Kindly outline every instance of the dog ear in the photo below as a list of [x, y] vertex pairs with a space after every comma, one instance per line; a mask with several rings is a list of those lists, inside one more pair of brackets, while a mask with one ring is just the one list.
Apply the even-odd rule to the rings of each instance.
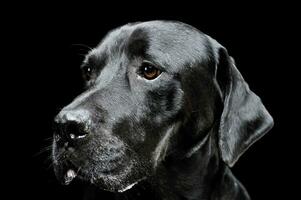
[[260, 99], [256, 94], [252, 92], [235, 65], [233, 58], [229, 56], [226, 49], [220, 46], [216, 55], [218, 58], [216, 68], [216, 81], [222, 93], [223, 104], [223, 109], [220, 121], [218, 136], [218, 143], [221, 156], [224, 162], [231, 167], [232, 167], [242, 154], [255, 142], [271, 129], [273, 125], [273, 120]]

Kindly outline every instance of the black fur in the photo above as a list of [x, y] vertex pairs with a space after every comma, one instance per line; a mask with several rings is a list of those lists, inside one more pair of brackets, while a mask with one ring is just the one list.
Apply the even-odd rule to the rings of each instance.
[[[111, 31], [98, 46], [89, 52], [82, 67], [89, 67], [86, 83], [86, 90], [60, 112], [55, 119], [56, 129], [53, 145], [53, 161], [58, 179], [67, 184], [74, 176], [66, 175], [70, 169], [81, 179], [92, 183], [99, 188], [115, 192], [122, 191], [132, 184], [137, 183], [133, 190], [138, 196], [142, 193], [153, 195], [153, 199], [228, 199], [249, 199], [246, 190], [232, 174], [230, 169], [247, 148], [266, 133], [273, 126], [273, 120], [259, 99], [250, 89], [235, 66], [233, 59], [229, 56], [225, 48], [213, 39], [190, 26], [179, 22], [161, 21], [152, 21], [141, 23], [129, 24]], [[143, 78], [139, 72], [141, 66], [146, 60], [163, 72], [154, 81]], [[116, 194], [120, 198], [131, 191]]]

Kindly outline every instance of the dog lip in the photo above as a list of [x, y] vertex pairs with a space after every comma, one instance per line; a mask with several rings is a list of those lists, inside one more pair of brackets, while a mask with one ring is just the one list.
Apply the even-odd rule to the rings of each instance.
[[143, 180], [147, 178], [145, 177], [142, 178], [131, 184], [122, 189], [118, 190], [119, 193], [122, 193], [130, 189], [137, 184]]
[[120, 193], [125, 192], [125, 191], [130, 189], [139, 182], [137, 181], [138, 182], [134, 182], [134, 183], [129, 185], [126, 187], [117, 191]]
[[69, 169], [65, 174], [64, 177], [64, 183], [65, 185], [69, 185], [72, 181], [77, 175], [77, 174], [73, 169]]

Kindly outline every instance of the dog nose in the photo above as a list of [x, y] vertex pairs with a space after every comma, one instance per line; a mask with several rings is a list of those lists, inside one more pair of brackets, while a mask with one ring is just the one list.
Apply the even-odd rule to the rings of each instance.
[[56, 134], [57, 134], [62, 137], [67, 137], [67, 139], [76, 140], [76, 139], [80, 139], [86, 137], [89, 132], [89, 129], [90, 119], [88, 111], [82, 110], [62, 110], [55, 118], [55, 124]]

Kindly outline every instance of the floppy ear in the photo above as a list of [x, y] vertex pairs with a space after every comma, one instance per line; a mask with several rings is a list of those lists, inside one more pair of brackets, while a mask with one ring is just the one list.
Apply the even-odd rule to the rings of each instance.
[[236, 67], [233, 59], [228, 54], [225, 48], [219, 47], [218, 54], [217, 52], [218, 59], [216, 71], [216, 79], [222, 93], [224, 106], [220, 121], [220, 124], [218, 136], [218, 144], [223, 161], [230, 166], [233, 166], [242, 154], [255, 142], [271, 129], [273, 125], [273, 120], [261, 101], [259, 97], [250, 90], [248, 85], [244, 80], [242, 76]]

